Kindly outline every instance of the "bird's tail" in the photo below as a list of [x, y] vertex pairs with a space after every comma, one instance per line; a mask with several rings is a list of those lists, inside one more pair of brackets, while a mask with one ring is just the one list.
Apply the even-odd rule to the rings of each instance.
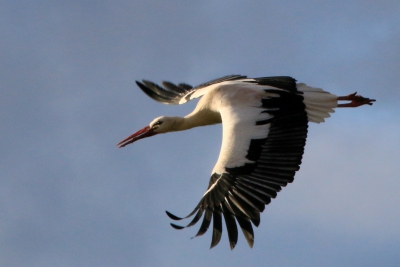
[[308, 118], [310, 122], [320, 123], [326, 121], [323, 119], [330, 117], [329, 113], [333, 113], [338, 104], [337, 96], [323, 90], [319, 88], [314, 88], [302, 83], [297, 84], [297, 89], [303, 92], [304, 99], [304, 103], [306, 106], [306, 110]]

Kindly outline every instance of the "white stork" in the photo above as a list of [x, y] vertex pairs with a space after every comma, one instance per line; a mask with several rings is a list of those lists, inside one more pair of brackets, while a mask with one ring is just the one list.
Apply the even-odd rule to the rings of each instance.
[[[340, 97], [317, 88], [310, 87], [287, 76], [252, 78], [239, 75], [229, 75], [194, 87], [183, 83], [176, 85], [169, 82], [163, 82], [163, 87], [146, 80], [136, 83], [147, 95], [159, 102], [167, 104], [183, 104], [192, 99], [202, 97], [193, 112], [184, 117], [158, 117], [147, 126], [117, 144], [121, 148], [140, 139], [162, 133], [186, 130], [195, 127], [222, 123], [223, 127], [222, 144], [218, 160], [212, 172], [208, 188], [197, 206], [186, 218], [196, 215], [186, 227], [196, 224], [204, 214], [202, 223], [196, 237], [206, 232], [213, 217], [213, 230], [211, 248], [219, 243], [222, 232], [222, 214], [224, 217], [231, 250], [235, 247], [238, 238], [237, 221], [250, 247], [253, 247], [254, 239], [252, 224], [258, 226], [260, 222], [260, 214], [264, 209], [283, 187], [292, 182], [301, 162], [307, 135], [308, 122], [320, 123], [332, 113], [336, 107], [356, 107], [366, 104], [371, 105], [375, 100], [352, 94]], [[185, 219], [175, 216], [167, 211], [167, 215], [174, 220]], [[175, 229], [186, 228], [170, 223]], [[337, 104], [342, 100], [351, 102], [343, 104]]]

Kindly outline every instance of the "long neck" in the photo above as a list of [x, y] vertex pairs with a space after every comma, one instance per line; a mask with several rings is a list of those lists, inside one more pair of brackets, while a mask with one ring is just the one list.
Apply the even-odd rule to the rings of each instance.
[[191, 124], [190, 120], [189, 120], [184, 117], [169, 117], [173, 119], [173, 120], [170, 126], [166, 132], [182, 131], [185, 130], [195, 127], [196, 126], [191, 126]]
[[189, 117], [185, 116], [187, 117], [170, 117], [170, 119], [173, 119], [169, 122], [170, 124], [168, 128], [161, 132], [169, 132], [182, 131], [186, 130], [202, 125], [199, 125], [198, 120], [195, 120], [197, 119], [193, 117]]
[[190, 114], [189, 114], [183, 118], [181, 125], [181, 130], [183, 130], [190, 129], [194, 127], [210, 125], [214, 124], [221, 123], [221, 117], [219, 113], [211, 111], [212, 110], [207, 109], [204, 109], [200, 110], [196, 110]]
[[190, 129], [195, 127], [202, 126], [210, 125], [218, 123], [221, 123], [221, 119], [219, 113], [218, 113], [206, 111], [204, 112], [193, 112], [190, 114], [184, 117], [170, 117], [171, 123], [170, 121], [170, 126], [164, 131], [161, 132], [167, 132], [182, 131]]

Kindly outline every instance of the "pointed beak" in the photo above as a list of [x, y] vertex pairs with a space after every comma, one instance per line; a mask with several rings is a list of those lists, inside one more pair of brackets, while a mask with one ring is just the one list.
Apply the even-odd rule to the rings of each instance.
[[149, 126], [147, 126], [133, 134], [125, 139], [119, 142], [117, 145], [118, 148], [121, 148], [138, 140], [158, 134], [152, 130]]

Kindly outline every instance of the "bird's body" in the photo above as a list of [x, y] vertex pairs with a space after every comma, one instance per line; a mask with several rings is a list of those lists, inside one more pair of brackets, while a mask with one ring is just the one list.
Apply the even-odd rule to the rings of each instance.
[[[307, 135], [308, 121], [319, 123], [324, 121], [336, 107], [355, 107], [375, 101], [353, 94], [341, 98], [317, 88], [313, 88], [301, 83], [297, 84], [293, 78], [284, 76], [256, 78], [252, 79], [239, 75], [232, 75], [217, 79], [193, 88], [186, 84], [175, 85], [168, 82], [163, 83], [165, 89], [149, 81], [137, 82], [138, 86], [148, 95], [157, 101], [168, 104], [182, 104], [192, 99], [201, 97], [194, 111], [183, 118], [177, 117], [158, 117], [148, 126], [122, 141], [117, 146], [122, 147], [139, 139], [161, 133], [185, 130], [195, 127], [223, 123], [223, 136], [220, 154], [212, 173], [208, 188], [193, 212], [185, 218], [196, 214], [189, 226], [193, 225], [205, 214], [197, 236], [206, 232], [213, 218], [213, 233], [211, 247], [218, 244], [222, 231], [222, 215], [224, 216], [231, 249], [236, 245], [238, 236], [236, 222], [238, 222], [249, 245], [253, 246], [254, 236], [251, 223], [258, 227], [260, 220], [260, 214], [286, 183], [292, 182], [296, 171], [299, 170]], [[183, 219], [166, 212], [171, 219], [178, 220]], [[341, 100], [349, 100], [350, 104], [337, 104]], [[180, 229], [185, 228], [171, 223], [174, 228]]]

